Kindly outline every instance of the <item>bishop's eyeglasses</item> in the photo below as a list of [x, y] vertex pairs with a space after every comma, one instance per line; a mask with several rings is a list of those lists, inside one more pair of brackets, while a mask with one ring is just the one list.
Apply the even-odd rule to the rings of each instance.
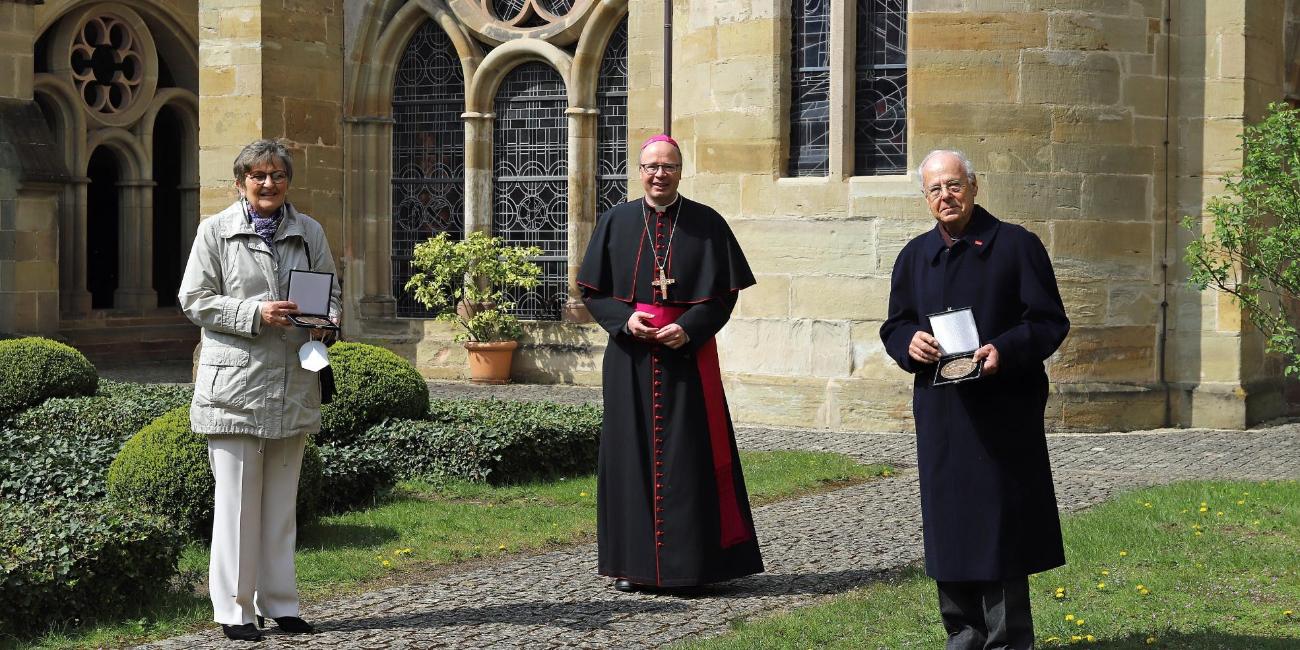
[[939, 198], [945, 189], [950, 194], [954, 196], [960, 196], [968, 187], [966, 183], [960, 180], [951, 180], [942, 184], [935, 184], [925, 188], [924, 192], [927, 197], [932, 200]]
[[675, 164], [655, 164], [639, 164], [639, 168], [646, 173], [653, 176], [657, 174], [661, 171], [667, 174], [674, 174], [681, 170], [681, 165]]
[[264, 184], [268, 178], [276, 185], [286, 182], [288, 178], [288, 174], [283, 171], [276, 171], [269, 174], [262, 172], [252, 172], [246, 174], [246, 178], [257, 184]]

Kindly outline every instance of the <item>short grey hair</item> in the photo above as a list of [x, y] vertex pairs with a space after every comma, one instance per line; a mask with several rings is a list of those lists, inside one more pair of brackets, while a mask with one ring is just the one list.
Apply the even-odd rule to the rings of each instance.
[[954, 150], [936, 149], [929, 152], [924, 158], [918, 166], [916, 171], [918, 184], [919, 183], [923, 192], [925, 189], [923, 171], [928, 162], [934, 157], [938, 155], [952, 155], [958, 159], [966, 176], [967, 182], [974, 185], [977, 181], [973, 164], [967, 156], [962, 152], [958, 150]]
[[252, 142], [243, 148], [236, 158], [233, 164], [234, 179], [237, 185], [254, 167], [276, 160], [286, 173], [291, 182], [293, 175], [293, 160], [288, 148], [281, 140], [269, 139], [260, 139]]

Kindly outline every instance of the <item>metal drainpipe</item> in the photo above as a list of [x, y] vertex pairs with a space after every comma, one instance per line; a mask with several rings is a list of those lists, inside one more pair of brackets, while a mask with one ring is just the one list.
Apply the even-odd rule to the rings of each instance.
[[1170, 188], [1172, 172], [1170, 165], [1170, 152], [1172, 133], [1172, 61], [1173, 53], [1171, 1], [1165, 0], [1163, 17], [1166, 33], [1166, 87], [1165, 91], [1166, 109], [1165, 135], [1163, 144], [1164, 172], [1163, 190], [1164, 196], [1163, 242], [1161, 276], [1160, 324], [1157, 343], [1157, 361], [1158, 383], [1164, 390], [1164, 426], [1172, 426], [1172, 389], [1168, 382], [1166, 366], [1166, 356], [1168, 344], [1168, 323], [1169, 297], [1168, 293], [1171, 198]]
[[664, 0], [664, 98], [663, 133], [671, 136], [672, 118], [672, 47], [673, 7], [672, 0]]

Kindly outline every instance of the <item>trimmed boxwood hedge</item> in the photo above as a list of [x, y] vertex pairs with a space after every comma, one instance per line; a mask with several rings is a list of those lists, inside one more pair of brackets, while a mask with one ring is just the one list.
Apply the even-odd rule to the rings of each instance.
[[325, 444], [318, 446], [323, 467], [323, 491], [320, 505], [323, 513], [336, 513], [375, 504], [390, 491], [397, 481], [386, 450], [367, 445], [339, 446]]
[[[206, 436], [191, 431], [187, 406], [169, 412], [145, 427], [127, 442], [109, 468], [108, 493], [114, 500], [164, 517], [191, 538], [206, 539], [210, 537], [213, 512], [214, 481], [209, 468]], [[314, 444], [308, 440], [304, 454], [298, 501], [299, 522], [309, 521], [319, 513], [318, 502], [322, 491], [320, 455]]]
[[519, 402], [492, 400], [438, 400], [431, 404], [426, 420], [388, 420], [368, 430], [362, 444], [387, 450], [398, 475], [404, 478], [457, 479], [498, 483], [513, 482], [552, 475], [590, 472], [595, 468], [601, 424], [600, 407], [566, 405], [547, 402]]
[[95, 619], [108, 620], [128, 611], [159, 589], [175, 574], [184, 540], [165, 520], [101, 501], [89, 503], [65, 503], [42, 506], [0, 501], [0, 639], [20, 634], [27, 638], [65, 621]]
[[322, 427], [317, 441], [346, 447], [371, 425], [385, 418], [422, 418], [429, 408], [428, 388], [423, 378], [411, 363], [385, 348], [360, 343], [344, 342], [330, 346], [329, 354], [336, 381], [337, 392], [332, 403], [322, 406]]
[[78, 351], [64, 344], [37, 336], [17, 339], [0, 340], [0, 422], [25, 409], [37, 405], [49, 398], [93, 395], [97, 390], [98, 376], [93, 365]]
[[0, 499], [36, 503], [52, 499], [64, 499], [84, 502], [104, 497], [106, 493], [106, 478], [109, 466], [129, 437], [161, 414], [189, 402], [192, 392], [187, 386], [126, 384], [102, 380], [95, 396], [50, 399], [15, 416], [8, 427], [0, 427]]

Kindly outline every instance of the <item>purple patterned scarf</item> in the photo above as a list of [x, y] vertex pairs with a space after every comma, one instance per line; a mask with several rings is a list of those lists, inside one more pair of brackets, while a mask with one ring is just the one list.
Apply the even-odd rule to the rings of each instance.
[[249, 202], [245, 201], [246, 212], [256, 232], [269, 246], [273, 246], [273, 239], [278, 228], [283, 210], [279, 209], [271, 217], [262, 217], [252, 206]]

